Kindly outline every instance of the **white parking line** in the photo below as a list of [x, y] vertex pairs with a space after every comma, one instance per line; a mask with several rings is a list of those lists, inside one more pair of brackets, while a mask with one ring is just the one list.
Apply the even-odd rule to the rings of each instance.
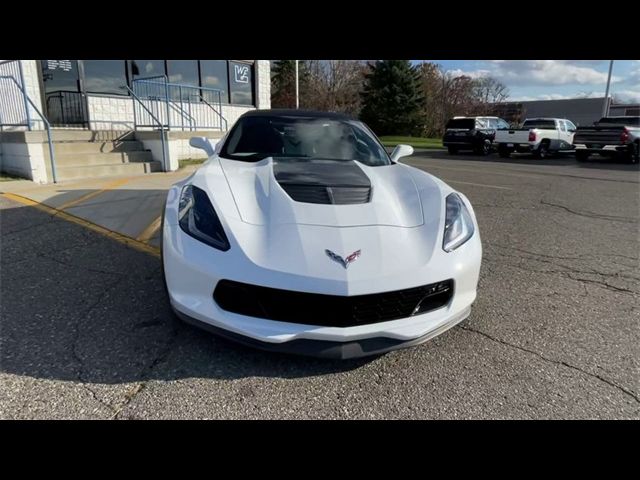
[[483, 187], [490, 188], [506, 190], [513, 190], [510, 188], [501, 186], [482, 184], [467, 182], [454, 180], [450, 180], [442, 179], [446, 182], [451, 183], [456, 183], [470, 185]]

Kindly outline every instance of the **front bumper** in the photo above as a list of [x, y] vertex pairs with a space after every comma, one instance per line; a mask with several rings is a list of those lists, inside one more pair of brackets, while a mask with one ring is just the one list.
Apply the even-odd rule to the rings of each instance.
[[619, 144], [594, 146], [593, 144], [575, 144], [574, 147], [576, 152], [578, 151], [583, 152], [587, 152], [591, 154], [595, 154], [595, 153], [607, 155], [622, 154], [628, 153], [632, 149], [632, 144]]
[[428, 333], [411, 340], [402, 340], [385, 337], [370, 337], [357, 340], [343, 341], [320, 340], [303, 338], [281, 343], [275, 343], [263, 341], [233, 332], [196, 319], [185, 314], [174, 308], [175, 313], [185, 322], [235, 342], [251, 347], [267, 351], [301, 355], [332, 359], [350, 359], [383, 354], [394, 350], [418, 345], [444, 332], [461, 322], [469, 316], [471, 308], [469, 307], [458, 314], [453, 316]]
[[[185, 320], [237, 341], [263, 349], [334, 358], [349, 358], [376, 354], [421, 343], [447, 330], [466, 318], [475, 299], [482, 253], [479, 232], [452, 254], [443, 255], [411, 273], [413, 278], [408, 280], [406, 272], [384, 278], [384, 287], [373, 287], [368, 291], [358, 291], [353, 294], [373, 293], [395, 290], [452, 279], [454, 283], [454, 294], [445, 306], [423, 313], [403, 318], [369, 324], [345, 327], [320, 326], [301, 323], [292, 323], [242, 315], [223, 310], [214, 300], [213, 293], [218, 282], [224, 278], [278, 288], [325, 294], [337, 294], [329, 290], [336, 284], [280, 272], [270, 271], [225, 252], [217, 251], [185, 234], [180, 228], [165, 223], [163, 230], [163, 260], [171, 307]], [[366, 284], [373, 284], [375, 279], [369, 279]]]

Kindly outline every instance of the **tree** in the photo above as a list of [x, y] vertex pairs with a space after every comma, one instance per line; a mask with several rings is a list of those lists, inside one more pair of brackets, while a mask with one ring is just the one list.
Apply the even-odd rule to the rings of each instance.
[[477, 102], [483, 106], [487, 106], [493, 103], [497, 103], [502, 102], [509, 97], [509, 89], [502, 83], [493, 77], [485, 76], [475, 79], [473, 87], [473, 92]]
[[[295, 108], [296, 104], [295, 91], [295, 60], [275, 60], [273, 66], [271, 80], [271, 103], [273, 108]], [[300, 61], [298, 74], [299, 80], [299, 97], [303, 97], [303, 91], [306, 90], [308, 79], [308, 71], [305, 62]]]
[[483, 115], [490, 114], [494, 109], [492, 104], [504, 101], [508, 98], [509, 92], [505, 85], [494, 78], [488, 76], [477, 78], [444, 71], [441, 66], [430, 62], [425, 62], [418, 67], [421, 81], [421, 87], [426, 100], [425, 108], [423, 112], [424, 135], [430, 137], [442, 135], [447, 120], [454, 116], [469, 115]]
[[365, 76], [365, 81], [362, 93], [362, 108], [360, 118], [365, 122], [379, 135], [397, 134], [402, 135], [419, 135], [422, 130], [425, 99], [421, 86], [420, 75], [416, 68], [407, 60], [382, 60], [369, 65], [369, 71]]
[[360, 97], [366, 69], [366, 65], [359, 61], [343, 60], [315, 60], [306, 62], [306, 67], [309, 74], [308, 87], [304, 101], [304, 108], [325, 111], [341, 112], [355, 116], [359, 114], [361, 101]]

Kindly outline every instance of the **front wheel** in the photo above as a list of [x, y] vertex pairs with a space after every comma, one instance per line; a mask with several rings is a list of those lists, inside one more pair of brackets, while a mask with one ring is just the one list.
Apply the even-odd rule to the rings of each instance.
[[482, 144], [476, 149], [476, 153], [480, 155], [486, 156], [490, 154], [491, 153], [492, 145], [490, 140], [484, 140]]

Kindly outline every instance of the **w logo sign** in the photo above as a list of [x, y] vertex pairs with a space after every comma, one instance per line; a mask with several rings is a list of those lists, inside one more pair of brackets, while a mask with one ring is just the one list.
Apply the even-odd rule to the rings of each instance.
[[243, 65], [234, 65], [235, 78], [235, 82], [238, 83], [249, 83], [249, 66]]

